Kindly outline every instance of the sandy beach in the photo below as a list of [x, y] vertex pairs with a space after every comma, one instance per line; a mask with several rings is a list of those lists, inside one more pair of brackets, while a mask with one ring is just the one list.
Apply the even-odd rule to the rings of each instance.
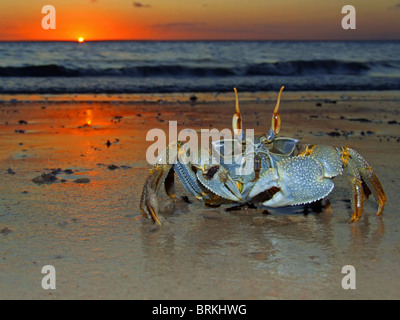
[[[0, 299], [313, 299], [400, 299], [400, 244], [399, 227], [400, 137], [400, 92], [284, 92], [281, 104], [282, 127], [280, 135], [297, 138], [303, 143], [353, 147], [366, 158], [381, 181], [388, 199], [382, 218], [374, 216], [378, 206], [372, 197], [366, 202], [363, 216], [359, 222], [350, 224], [350, 190], [345, 175], [335, 178], [335, 189], [322, 203], [324, 209], [305, 214], [303, 209], [266, 211], [262, 209], [225, 210], [230, 207], [209, 208], [194, 199], [191, 204], [160, 194], [164, 207], [165, 224], [160, 227], [142, 216], [139, 209], [140, 194], [150, 167], [146, 160], [146, 150], [153, 143], [146, 140], [146, 133], [153, 128], [168, 130], [168, 121], [178, 121], [178, 129], [230, 128], [234, 108], [233, 94], [196, 94], [197, 100], [189, 94], [156, 95], [92, 96], [0, 96], [0, 178]], [[254, 128], [256, 134], [263, 134], [268, 130], [276, 96], [276, 92], [240, 94], [244, 128]], [[56, 290], [43, 290], [41, 268], [52, 264], [56, 270]], [[356, 271], [356, 289], [344, 290], [341, 285], [344, 265], [353, 265]], [[34, 180], [43, 174], [53, 173], [56, 179], [47, 183]], [[188, 195], [179, 184], [180, 195]]]

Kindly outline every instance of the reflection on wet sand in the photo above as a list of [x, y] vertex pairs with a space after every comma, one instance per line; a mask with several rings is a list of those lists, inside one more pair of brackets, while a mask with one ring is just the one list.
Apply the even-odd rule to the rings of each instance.
[[182, 277], [190, 279], [196, 278], [199, 285], [208, 278], [201, 279], [201, 274], [208, 274], [216, 279], [222, 277], [214, 281], [224, 286], [228, 284], [242, 288], [249, 279], [257, 291], [271, 297], [276, 296], [276, 280], [282, 286], [279, 292], [283, 297], [288, 296], [308, 297], [315, 294], [315, 285], [319, 282], [319, 288], [332, 287], [332, 281], [336, 281], [338, 286], [342, 266], [358, 260], [362, 261], [366, 254], [370, 260], [378, 253], [384, 233], [383, 222], [380, 217], [376, 218], [376, 223], [370, 224], [368, 214], [357, 224], [348, 224], [345, 217], [340, 215], [348, 209], [339, 207], [332, 209], [329, 202], [322, 212], [305, 215], [300, 213], [280, 213], [276, 209], [274, 213], [266, 214], [261, 210], [247, 210], [227, 212], [223, 209], [203, 208], [199, 205], [175, 201], [175, 214], [166, 215], [165, 225], [158, 227], [149, 220], [142, 219], [141, 245], [146, 259], [146, 272], [144, 276], [162, 281], [170, 277], [168, 273], [178, 274]]

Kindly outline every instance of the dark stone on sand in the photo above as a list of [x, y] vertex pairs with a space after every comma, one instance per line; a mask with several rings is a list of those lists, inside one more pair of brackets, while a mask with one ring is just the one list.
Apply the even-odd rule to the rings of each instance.
[[43, 173], [43, 174], [32, 179], [33, 182], [39, 184], [51, 183], [57, 181], [58, 179], [56, 176], [51, 173]]
[[107, 168], [110, 170], [114, 170], [119, 168], [120, 167], [113, 164], [109, 165]]
[[365, 134], [370, 135], [371, 135], [375, 133], [371, 131], [365, 131], [367, 132], [361, 131], [360, 133], [363, 137]]
[[29, 123], [27, 121], [23, 120], [19, 120], [18, 123], [22, 125], [26, 125]]
[[66, 169], [63, 171], [64, 173], [70, 175], [68, 174], [73, 174], [74, 173], [73, 170], [69, 169]]
[[322, 105], [322, 103], [316, 103], [316, 105], [317, 107], [321, 107]]
[[340, 136], [341, 134], [340, 133], [336, 131], [331, 131], [333, 132], [329, 132], [326, 134], [333, 137], [336, 136]]
[[14, 232], [12, 230], [7, 227], [6, 227], [1, 230], [0, 231], [2, 234], [7, 235], [12, 232]]
[[25, 132], [25, 130], [17, 129], [19, 130], [15, 130], [15, 133], [19, 133], [24, 134]]
[[63, 169], [59, 168], [57, 169], [52, 169], [51, 174], [53, 174], [55, 176], [63, 171], [61, 170]]
[[337, 103], [336, 100], [326, 99], [324, 99], [323, 102], [325, 103], [329, 103], [336, 104]]
[[91, 181], [87, 178], [79, 178], [75, 180], [72, 182], [79, 183], [88, 183]]
[[391, 125], [393, 124], [397, 124], [398, 122], [396, 120], [393, 120], [386, 122]]
[[347, 120], [352, 121], [354, 121], [366, 123], [372, 122], [373, 121], [365, 118], [351, 118]]
[[13, 169], [9, 168], [8, 167], [7, 172], [8, 174], [15, 175], [16, 173]]
[[195, 103], [198, 99], [198, 97], [194, 95], [193, 95], [190, 97], [190, 101], [193, 103]]
[[110, 148], [111, 143], [108, 139], [106, 144], [108, 148], [109, 146]]

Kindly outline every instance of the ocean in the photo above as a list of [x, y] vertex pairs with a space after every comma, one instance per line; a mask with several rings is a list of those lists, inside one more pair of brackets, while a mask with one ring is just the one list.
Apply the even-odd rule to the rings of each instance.
[[161, 93], [184, 92], [232, 92], [232, 88], [236, 87], [242, 92], [277, 91], [283, 84], [289, 91], [341, 91], [400, 90], [400, 41], [351, 42], [347, 41], [338, 42], [260, 41], [175, 41], [171, 42], [139, 41], [97, 41], [80, 43], [74, 42], [0, 42], [0, 94], [106, 93]]

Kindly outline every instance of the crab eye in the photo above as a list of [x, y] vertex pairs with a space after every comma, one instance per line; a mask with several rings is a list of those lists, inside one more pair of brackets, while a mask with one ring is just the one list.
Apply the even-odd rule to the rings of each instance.
[[232, 126], [234, 135], [237, 136], [241, 134], [242, 126], [242, 120], [240, 114], [235, 113], [233, 116], [232, 121]]
[[281, 124], [281, 118], [279, 114], [273, 114], [272, 119], [271, 127], [272, 127], [275, 134], [277, 135], [279, 133]]
[[280, 130], [281, 122], [281, 118], [279, 114], [279, 110], [280, 102], [281, 95], [284, 88], [284, 86], [282, 86], [280, 90], [275, 108], [273, 114], [271, 122], [271, 127], [269, 131], [266, 136], [268, 142], [270, 142], [274, 141]]
[[237, 90], [238, 89], [234, 88], [235, 96], [235, 112], [232, 119], [232, 126], [234, 135], [237, 136], [241, 135], [242, 131], [242, 120], [240, 111], [239, 107], [239, 103]]

